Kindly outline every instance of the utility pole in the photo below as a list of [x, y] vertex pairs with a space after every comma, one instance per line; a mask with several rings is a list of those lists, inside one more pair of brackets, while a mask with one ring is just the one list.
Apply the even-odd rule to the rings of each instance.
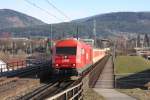
[[30, 45], [29, 43], [30, 47], [30, 54], [32, 57], [33, 52], [31, 51], [33, 51], [32, 46], [32, 38], [30, 36]]
[[95, 44], [97, 47], [96, 38], [96, 21], [94, 17], [93, 24], [93, 32]]
[[77, 26], [77, 37], [76, 35], [77, 41], [79, 37], [79, 33], [78, 24]]
[[52, 30], [53, 32], [52, 28], [52, 24], [50, 24], [50, 48], [52, 48]]
[[138, 40], [137, 36], [136, 39], [136, 47], [137, 49]]

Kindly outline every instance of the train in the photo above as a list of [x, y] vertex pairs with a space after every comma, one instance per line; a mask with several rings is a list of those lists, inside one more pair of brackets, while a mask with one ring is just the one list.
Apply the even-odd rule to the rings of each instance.
[[64, 39], [56, 42], [55, 46], [53, 47], [52, 58], [52, 65], [56, 72], [58, 73], [63, 72], [67, 73], [71, 73], [71, 75], [79, 76], [80, 75], [93, 64], [97, 62], [101, 59], [106, 56], [106, 50], [102, 49], [94, 48], [94, 40], [90, 39], [81, 40], [73, 39]]

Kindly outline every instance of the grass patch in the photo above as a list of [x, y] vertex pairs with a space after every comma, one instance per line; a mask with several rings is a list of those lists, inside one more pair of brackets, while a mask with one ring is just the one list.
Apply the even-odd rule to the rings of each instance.
[[147, 60], [139, 56], [117, 56], [116, 60], [115, 61], [115, 72], [116, 74], [129, 73], [134, 73], [143, 71], [147, 69], [150, 69], [150, 61]]

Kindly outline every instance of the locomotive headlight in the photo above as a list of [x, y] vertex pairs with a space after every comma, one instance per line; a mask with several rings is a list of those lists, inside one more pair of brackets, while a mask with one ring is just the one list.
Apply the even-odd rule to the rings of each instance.
[[54, 65], [57, 67], [60, 65], [56, 64]]
[[77, 64], [73, 64], [74, 68], [76, 65]]

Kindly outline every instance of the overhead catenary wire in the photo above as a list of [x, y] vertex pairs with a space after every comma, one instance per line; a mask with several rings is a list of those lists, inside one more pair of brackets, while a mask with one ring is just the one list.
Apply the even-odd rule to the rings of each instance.
[[[45, 9], [44, 9], [36, 4], [28, 0], [24, 0], [24, 1], [33, 6], [43, 11], [49, 15], [53, 17], [62, 22], [64, 22], [64, 20], [59, 18]], [[71, 19], [68, 15], [67, 17], [67, 14], [66, 14], [61, 10], [58, 8], [52, 3], [48, 0], [46, 0], [47, 3], [56, 10], [58, 11], [56, 12], [58, 12], [62, 15], [67, 19], [69, 20], [67, 21], [71, 21]], [[78, 24], [76, 23], [77, 28], [78, 26], [79, 22]]]
[[[55, 6], [52, 2], [49, 1], [51, 0], [45, 0], [46, 2], [58, 12], [62, 15], [67, 19], [70, 21], [71, 21], [71, 19], [68, 15], [67, 17], [67, 14], [66, 14], [61, 10]], [[79, 28], [78, 30], [78, 24], [76, 23], [77, 33], [76, 35], [77, 37], [78, 40], [78, 32]]]
[[68, 16], [66, 15], [68, 14], [66, 14], [61, 10], [54, 5], [53, 3], [48, 0], [45, 0], [46, 2], [58, 12], [62, 15], [67, 19], [71, 20], [72, 19]]
[[24, 0], [24, 1], [33, 6], [43, 11], [49, 15], [60, 21], [64, 21], [63, 20], [54, 15], [48, 11], [39, 6], [34, 3], [29, 1], [30, 0]]

